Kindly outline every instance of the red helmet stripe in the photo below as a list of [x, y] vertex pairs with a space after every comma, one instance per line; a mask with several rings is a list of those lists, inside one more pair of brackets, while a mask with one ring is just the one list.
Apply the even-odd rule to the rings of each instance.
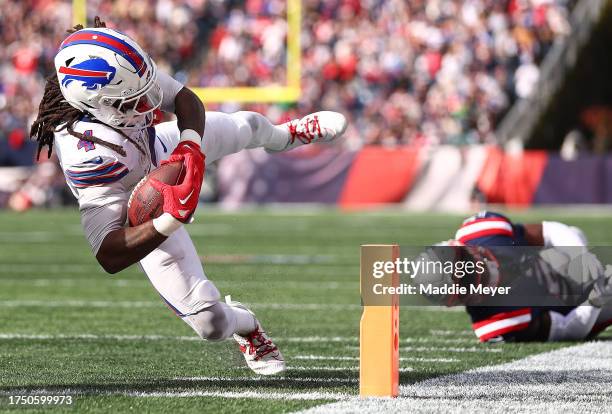
[[138, 51], [127, 43], [119, 39], [113, 37], [105, 33], [85, 30], [81, 30], [74, 33], [64, 40], [61, 45], [60, 50], [73, 44], [83, 44], [81, 43], [93, 44], [101, 46], [106, 46], [110, 49], [123, 55], [126, 59], [132, 63], [140, 75], [145, 71], [146, 65], [143, 58]]
[[108, 78], [111, 72], [105, 71], [99, 71], [73, 68], [62, 66], [58, 72], [64, 74], [71, 75], [84, 76], [97, 77], [104, 76]]

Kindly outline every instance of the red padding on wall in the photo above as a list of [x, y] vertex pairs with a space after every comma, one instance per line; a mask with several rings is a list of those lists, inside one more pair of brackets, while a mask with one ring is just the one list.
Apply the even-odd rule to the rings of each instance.
[[525, 151], [520, 154], [507, 154], [495, 146], [488, 149], [487, 158], [477, 183], [479, 190], [485, 195], [487, 203], [496, 203], [520, 206], [530, 206], [539, 184], [548, 159], [547, 151]]
[[344, 207], [350, 208], [387, 203], [400, 202], [407, 194], [419, 169], [419, 148], [406, 148], [388, 149], [372, 146], [363, 148], [358, 154], [353, 162], [338, 203]]

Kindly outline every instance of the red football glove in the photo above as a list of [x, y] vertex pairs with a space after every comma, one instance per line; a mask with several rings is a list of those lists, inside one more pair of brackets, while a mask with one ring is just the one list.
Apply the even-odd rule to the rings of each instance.
[[188, 154], [192, 155], [195, 161], [203, 166], [204, 164], [205, 157], [198, 145], [191, 141], [184, 141], [179, 143], [173, 151], [168, 159], [161, 162], [160, 165], [177, 161], [182, 161], [184, 155]]
[[[151, 185], [163, 195], [163, 209], [164, 213], [168, 213], [181, 222], [187, 223], [197, 207], [204, 174], [203, 154], [200, 158], [194, 157], [190, 151], [189, 153], [171, 156], [176, 161], [182, 160], [186, 168], [185, 176], [182, 183], [177, 185], [171, 185], [163, 183], [155, 179], [150, 180]], [[169, 160], [166, 162], [173, 162]]]

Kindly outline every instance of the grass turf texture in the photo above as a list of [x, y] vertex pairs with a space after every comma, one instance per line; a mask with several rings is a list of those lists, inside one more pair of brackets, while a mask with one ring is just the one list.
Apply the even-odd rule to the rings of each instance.
[[[75, 394], [75, 406], [58, 408], [53, 411], [103, 412], [144, 411], [288, 412], [329, 402], [329, 393], [356, 395], [358, 374], [359, 270], [359, 244], [396, 242], [405, 245], [425, 245], [450, 238], [463, 217], [400, 212], [342, 213], [336, 211], [256, 210], [233, 214], [203, 208], [189, 230], [204, 260], [207, 274], [225, 294], [251, 305], [270, 333], [277, 340], [291, 368], [282, 378], [258, 378], [247, 369], [233, 342], [203, 343], [165, 307], [145, 277], [135, 266], [111, 278], [98, 267], [83, 236], [77, 212], [72, 210], [32, 211], [23, 215], [0, 212], [0, 409], [36, 412], [36, 408], [9, 407], [7, 395], [42, 392]], [[463, 312], [410, 308], [401, 311], [402, 384], [485, 365], [501, 363], [567, 345], [563, 344], [508, 344], [492, 346], [478, 344], [469, 329], [468, 316]], [[518, 221], [552, 219], [583, 227], [593, 244], [610, 244], [612, 226], [606, 213], [538, 211], [511, 215]], [[281, 400], [282, 393], [310, 395], [307, 400]], [[235, 398], [247, 390], [262, 398]]]

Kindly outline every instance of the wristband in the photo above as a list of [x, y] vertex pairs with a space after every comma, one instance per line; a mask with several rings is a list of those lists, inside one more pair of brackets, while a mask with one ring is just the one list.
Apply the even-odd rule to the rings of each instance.
[[153, 225], [157, 232], [167, 237], [168, 237], [175, 231], [184, 224], [178, 220], [168, 213], [163, 213], [161, 216], [152, 220]]
[[192, 129], [186, 129], [180, 132], [180, 139], [179, 143], [184, 142], [192, 142], [198, 145], [199, 146], [201, 145], [202, 137], [198, 132]]

